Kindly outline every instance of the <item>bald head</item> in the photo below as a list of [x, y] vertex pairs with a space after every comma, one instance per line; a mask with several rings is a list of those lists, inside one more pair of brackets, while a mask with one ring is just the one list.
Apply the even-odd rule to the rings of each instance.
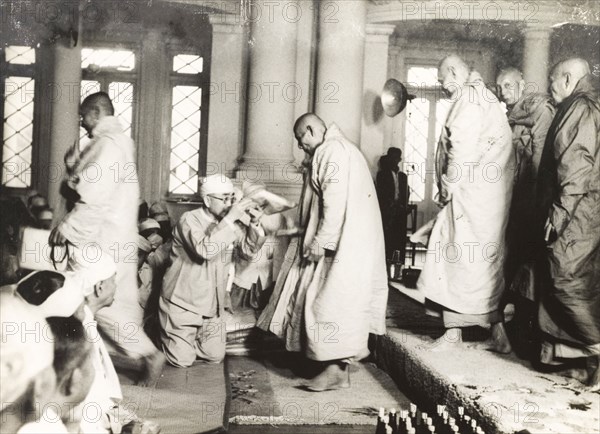
[[441, 84], [444, 90], [452, 97], [458, 90], [461, 87], [465, 84], [468, 79], [470, 71], [469, 66], [464, 61], [464, 60], [455, 54], [451, 54], [442, 59], [439, 64], [438, 71], [438, 80]]
[[573, 58], [560, 62], [553, 67], [550, 76], [550, 89], [552, 96], [556, 103], [560, 103], [572, 94], [580, 80], [585, 76], [590, 73], [590, 68], [589, 64], [586, 60], [579, 58]]
[[98, 92], [93, 94], [92, 94], [85, 98], [81, 105], [82, 110], [87, 110], [92, 109], [100, 111], [108, 115], [114, 115], [114, 108], [111, 100], [108, 94], [104, 92]]
[[97, 92], [86, 97], [82, 103], [80, 109], [81, 125], [88, 133], [89, 137], [92, 137], [92, 131], [101, 119], [106, 116], [114, 116], [114, 108], [111, 100], [107, 93], [103, 92]]
[[502, 70], [498, 75], [496, 83], [497, 83], [500, 98], [508, 105], [511, 106], [515, 104], [522, 96], [525, 88], [525, 83], [521, 71], [515, 68], [511, 67]]
[[298, 142], [298, 147], [311, 156], [317, 147], [321, 145], [324, 141], [325, 134], [327, 130], [326, 126], [323, 120], [314, 113], [306, 113], [297, 119], [294, 126], [294, 134]]

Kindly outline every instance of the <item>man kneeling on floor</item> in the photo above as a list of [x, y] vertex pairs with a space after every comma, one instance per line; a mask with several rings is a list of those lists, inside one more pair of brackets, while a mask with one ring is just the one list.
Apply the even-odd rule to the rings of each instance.
[[227, 291], [228, 282], [232, 279], [231, 271], [233, 248], [237, 248], [239, 255], [250, 257], [258, 251], [264, 242], [264, 231], [259, 223], [259, 213], [253, 211], [252, 218], [248, 211], [256, 206], [251, 199], [243, 199], [236, 203], [233, 184], [229, 178], [219, 175], [206, 177], [199, 191], [205, 205], [197, 209], [184, 213], [174, 229], [171, 253], [171, 266], [166, 272], [159, 304], [159, 313], [162, 347], [168, 362], [177, 367], [190, 367], [197, 358], [209, 362], [218, 363], [224, 360], [226, 345], [225, 309], [231, 308]]

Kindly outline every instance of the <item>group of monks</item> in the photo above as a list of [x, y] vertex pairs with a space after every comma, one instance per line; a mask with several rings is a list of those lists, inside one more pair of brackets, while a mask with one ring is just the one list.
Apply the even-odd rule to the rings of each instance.
[[[503, 70], [497, 79], [509, 116], [478, 74], [454, 54], [440, 62], [439, 81], [453, 103], [440, 136], [436, 157], [439, 214], [428, 226], [428, 255], [417, 285], [426, 297], [427, 311], [442, 316], [447, 332], [429, 349], [446, 350], [462, 345], [461, 329], [476, 325], [491, 330], [485, 347], [503, 353], [511, 351], [503, 316], [507, 287], [538, 304], [541, 362], [575, 369], [577, 378], [597, 390], [600, 337], [600, 104], [594, 78], [586, 61], [574, 58], [560, 63], [550, 72], [551, 96], [524, 93], [524, 81], [516, 69]], [[278, 234], [255, 197], [244, 197], [225, 175], [204, 177], [200, 186], [201, 206], [183, 214], [173, 227], [168, 262], [162, 278], [157, 310], [160, 333], [158, 349], [143, 329], [144, 315], [138, 287], [138, 186], [133, 142], [123, 131], [108, 95], [101, 92], [88, 96], [80, 106], [81, 124], [93, 140], [82, 150], [76, 144], [65, 154], [67, 212], [50, 234], [49, 244], [69, 246], [68, 271], [63, 274], [36, 273], [2, 296], [2, 379], [17, 378], [20, 384], [2, 391], [2, 402], [11, 401], [7, 415], [12, 431], [35, 420], [17, 419], [15, 407], [31, 405], [48, 384], [81, 403], [102, 395], [105, 432], [115, 432], [111, 409], [117, 408], [122, 395], [103, 341], [77, 347], [78, 364], [66, 364], [64, 354], [43, 345], [44, 361], [26, 360], [21, 352], [41, 343], [11, 337], [16, 333], [5, 328], [5, 317], [16, 323], [21, 317], [40, 325], [69, 317], [101, 331], [103, 338], [143, 367], [138, 385], [153, 384], [166, 362], [183, 369], [198, 361], [218, 364], [225, 357], [227, 322], [238, 264], [256, 259], [268, 237]], [[384, 333], [388, 290], [384, 239], [380, 209], [369, 167], [358, 147], [346, 138], [336, 123], [328, 124], [311, 112], [296, 120], [292, 133], [305, 154], [303, 185], [295, 228], [284, 233], [291, 238], [270, 296], [257, 321], [257, 326], [282, 338], [288, 351], [300, 352], [318, 367], [316, 375], [305, 383], [306, 390], [317, 392], [350, 387], [350, 365], [369, 356], [368, 335]], [[77, 387], [56, 388], [57, 377], [68, 384], [91, 375], [97, 379]], [[51, 329], [58, 339], [71, 328], [60, 325]], [[63, 372], [50, 369], [53, 358], [69, 368]], [[247, 285], [249, 291], [261, 290], [259, 276]], [[95, 362], [86, 368], [82, 354]]]
[[489, 340], [477, 346], [503, 353], [511, 352], [511, 345], [504, 326], [504, 308], [508, 298], [520, 313], [528, 308], [535, 313], [533, 343], [538, 348], [537, 361], [543, 369], [562, 369], [596, 391], [600, 386], [599, 362], [600, 352], [600, 102], [598, 98], [598, 78], [591, 74], [588, 62], [576, 57], [553, 66], [550, 76], [550, 96], [542, 92], [525, 93], [526, 85], [520, 72], [513, 68], [502, 70], [497, 79], [500, 96], [509, 110], [506, 116], [497, 99], [487, 90], [478, 74], [470, 69], [462, 59], [453, 55], [444, 59], [439, 65], [439, 81], [453, 103], [441, 133], [436, 156], [436, 170], [441, 210], [433, 222], [427, 245], [428, 255], [418, 283], [430, 308], [442, 316], [447, 332], [433, 345], [433, 350], [444, 350], [462, 345], [462, 329], [476, 325], [491, 329]]

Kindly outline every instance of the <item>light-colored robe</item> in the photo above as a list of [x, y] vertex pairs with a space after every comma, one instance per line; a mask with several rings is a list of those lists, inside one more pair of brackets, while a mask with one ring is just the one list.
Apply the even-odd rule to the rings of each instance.
[[[356, 146], [346, 139], [335, 124], [328, 128], [323, 144], [317, 148], [313, 157], [309, 185], [305, 185], [301, 211], [301, 222], [305, 229], [304, 237], [291, 242], [270, 303], [259, 319], [258, 326], [274, 333], [286, 341], [286, 348], [291, 351], [304, 351], [310, 359], [322, 361], [365, 357], [368, 353], [367, 344], [369, 333], [380, 334], [385, 333], [385, 313], [388, 292], [383, 234], [380, 213], [375, 189], [366, 161]], [[313, 242], [333, 252], [332, 257], [322, 257], [318, 263], [308, 263], [302, 259], [303, 254]]]
[[436, 169], [440, 194], [440, 202], [443, 206], [436, 219], [429, 240], [426, 261], [417, 285], [426, 298], [439, 304], [448, 309], [464, 314], [485, 314], [497, 310], [504, 287], [503, 269], [504, 259], [504, 239], [514, 179], [514, 154], [511, 141], [511, 130], [501, 106], [493, 94], [486, 89], [480, 75], [473, 71], [451, 108], [443, 128], [437, 150]]
[[136, 358], [152, 354], [157, 350], [142, 329], [143, 312], [138, 302], [137, 263], [137, 220], [139, 193], [134, 143], [124, 132], [117, 118], [113, 116], [107, 116], [101, 119], [93, 131], [93, 140], [81, 153], [73, 166], [69, 168], [69, 184], [80, 196], [74, 207], [64, 218], [60, 224], [61, 231], [70, 243], [79, 248], [82, 255], [92, 261], [96, 253], [93, 246], [99, 246], [115, 263], [117, 269], [115, 298], [113, 304], [98, 311], [96, 317], [99, 326], [126, 355]]

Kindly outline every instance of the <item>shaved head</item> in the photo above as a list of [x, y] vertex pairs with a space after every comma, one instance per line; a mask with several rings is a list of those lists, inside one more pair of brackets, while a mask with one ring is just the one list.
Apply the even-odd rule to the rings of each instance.
[[550, 91], [556, 103], [560, 103], [572, 94], [578, 83], [582, 78], [590, 73], [590, 68], [589, 64], [586, 60], [579, 58], [572, 58], [567, 60], [560, 62], [553, 67], [550, 76]]
[[81, 105], [81, 110], [97, 110], [105, 114], [110, 116], [114, 115], [114, 108], [111, 100], [108, 94], [104, 92], [98, 92], [93, 94], [92, 94], [85, 98]]
[[455, 54], [451, 54], [442, 59], [439, 64], [438, 73], [438, 80], [441, 84], [445, 92], [451, 97], [455, 95], [459, 88], [460, 88], [465, 84], [469, 77], [470, 69], [468, 65], [464, 61], [464, 60]]
[[513, 67], [512, 67], [501, 70], [496, 80], [500, 99], [504, 101], [509, 106], [514, 105], [521, 97], [524, 91], [525, 83], [521, 71]]
[[310, 125], [315, 126], [319, 125], [325, 128], [325, 123], [320, 117], [313, 113], [306, 113], [299, 117], [296, 121], [294, 127], [294, 131], [297, 131], [299, 129], [303, 129]]
[[108, 94], [104, 92], [98, 92], [93, 94], [92, 94], [85, 98], [80, 107], [81, 126], [86, 130], [90, 139], [93, 135], [93, 130], [102, 118], [114, 115], [114, 108], [111, 100]]
[[553, 67], [551, 75], [557, 74], [562, 75], [569, 73], [578, 80], [591, 72], [589, 64], [586, 60], [579, 58], [573, 58], [560, 62]]
[[297, 119], [294, 125], [294, 134], [298, 142], [298, 147], [311, 156], [317, 147], [323, 143], [327, 129], [324, 121], [314, 113], [306, 113]]
[[439, 66], [440, 69], [449, 68], [453, 68], [463, 73], [468, 75], [470, 68], [462, 58], [455, 54], [450, 54], [441, 60]]

